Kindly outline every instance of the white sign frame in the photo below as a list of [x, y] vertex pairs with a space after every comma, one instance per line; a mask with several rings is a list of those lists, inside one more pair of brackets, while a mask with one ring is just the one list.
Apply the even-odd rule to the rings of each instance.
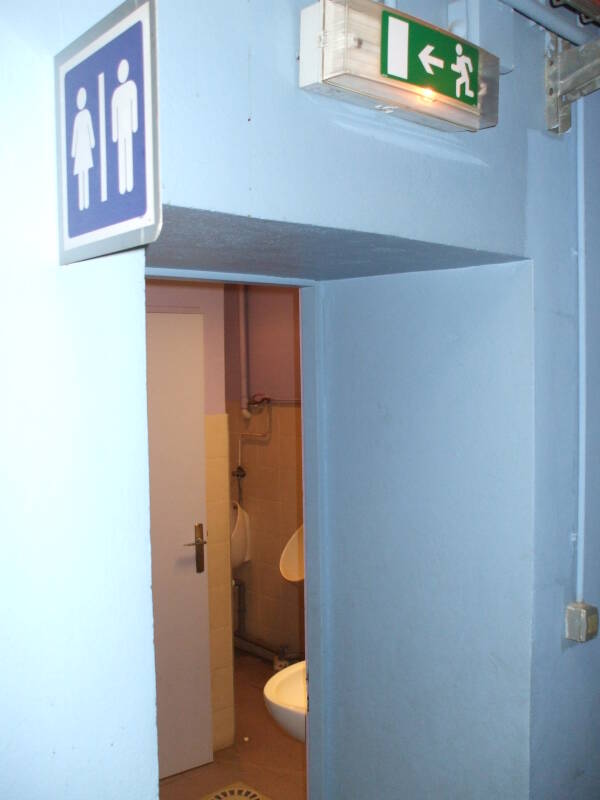
[[[160, 195], [158, 102], [158, 81], [156, 45], [156, 13], [155, 0], [127, 0], [125, 2], [63, 50], [55, 57], [58, 193], [59, 257], [61, 265], [148, 244], [158, 238], [162, 225], [162, 207]], [[74, 235], [70, 235], [68, 212], [69, 195], [67, 182], [69, 177], [68, 138], [65, 103], [65, 79], [68, 72], [83, 62], [137, 22], [142, 22], [143, 59], [146, 208], [142, 216], [136, 216]]]

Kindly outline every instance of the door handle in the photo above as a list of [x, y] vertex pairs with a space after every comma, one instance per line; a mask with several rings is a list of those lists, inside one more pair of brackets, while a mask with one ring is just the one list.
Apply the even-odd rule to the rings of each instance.
[[203, 530], [203, 524], [198, 522], [195, 526], [195, 542], [183, 544], [187, 547], [195, 547], [196, 565], [196, 572], [201, 574], [205, 570], [204, 547], [207, 543], [207, 539], [204, 539]]

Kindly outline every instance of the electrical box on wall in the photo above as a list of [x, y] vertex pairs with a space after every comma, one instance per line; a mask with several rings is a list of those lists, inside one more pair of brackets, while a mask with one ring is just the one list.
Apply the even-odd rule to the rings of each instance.
[[570, 640], [581, 643], [584, 643], [597, 636], [599, 627], [599, 621], [598, 608], [589, 604], [582, 602], [574, 602], [567, 606], [565, 617], [565, 637]]
[[321, 0], [301, 11], [300, 87], [370, 107], [385, 114], [392, 114], [442, 130], [476, 130], [497, 125], [498, 116], [499, 62], [497, 57], [467, 41], [420, 20], [370, 0]]

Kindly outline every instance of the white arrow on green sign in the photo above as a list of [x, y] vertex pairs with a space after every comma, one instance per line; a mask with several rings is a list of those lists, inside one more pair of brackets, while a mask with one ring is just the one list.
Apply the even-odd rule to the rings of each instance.
[[477, 106], [479, 90], [479, 49], [474, 46], [414, 19], [386, 11], [382, 12], [381, 55], [381, 75], [419, 87], [426, 88], [470, 106]]

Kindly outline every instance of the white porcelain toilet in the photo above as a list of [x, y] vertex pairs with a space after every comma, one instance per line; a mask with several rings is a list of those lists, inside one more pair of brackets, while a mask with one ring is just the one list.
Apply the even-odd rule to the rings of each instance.
[[300, 741], [305, 741], [306, 735], [307, 697], [306, 672], [306, 661], [301, 661], [282, 670], [269, 679], [263, 690], [264, 697], [267, 708], [275, 720], [289, 735]]

